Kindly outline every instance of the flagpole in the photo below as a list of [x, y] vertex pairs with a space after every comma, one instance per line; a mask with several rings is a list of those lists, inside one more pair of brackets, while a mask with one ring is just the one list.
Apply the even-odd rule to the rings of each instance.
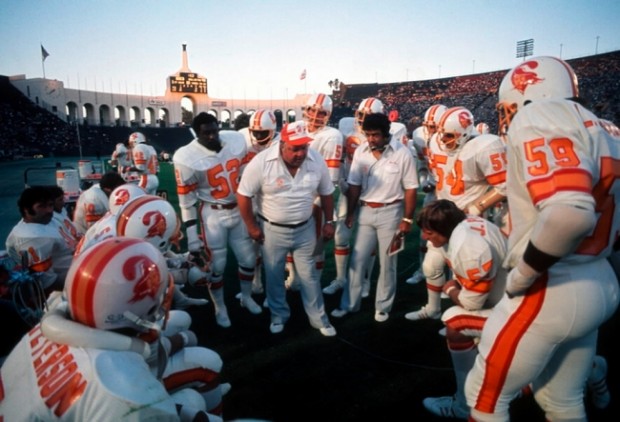
[[45, 60], [49, 55], [49, 54], [43, 46], [41, 42], [40, 44], [42, 61], [43, 78], [46, 79], [45, 68], [44, 64]]
[[41, 43], [42, 53], [42, 64], [43, 78], [46, 79], [45, 66], [44, 64], [46, 56], [45, 57], [44, 50], [42, 45]]

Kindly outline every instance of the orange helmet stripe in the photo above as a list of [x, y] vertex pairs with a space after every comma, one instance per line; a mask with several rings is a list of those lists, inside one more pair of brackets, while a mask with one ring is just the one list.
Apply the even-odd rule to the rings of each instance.
[[97, 282], [109, 262], [121, 249], [133, 246], [133, 245], [142, 241], [138, 239], [134, 239], [127, 243], [120, 243], [113, 240], [102, 242], [102, 246], [97, 249], [97, 253], [86, 254], [79, 268], [79, 275], [73, 275], [78, 279], [71, 285], [71, 294], [69, 298], [74, 318], [85, 323], [90, 326], [95, 327], [94, 299]]
[[262, 114], [263, 115], [264, 114], [264, 110], [259, 110], [253, 114], [252, 119], [252, 125], [250, 125], [250, 129], [255, 130], [257, 130], [256, 127], [261, 127]]
[[128, 203], [121, 213], [119, 213], [116, 225], [117, 235], [120, 236], [124, 236], [129, 218], [135, 213], [138, 208], [147, 203], [154, 201], [160, 200], [161, 198], [157, 196], [151, 195], [148, 195], [139, 197], [132, 201]]
[[438, 127], [442, 127], [449, 116], [455, 113], [457, 113], [463, 110], [466, 110], [462, 107], [454, 107], [445, 111], [440, 120], [438, 124]]
[[315, 104], [317, 106], [321, 106], [319, 107], [323, 108], [323, 104], [325, 99], [325, 94], [318, 94], [317, 97]]

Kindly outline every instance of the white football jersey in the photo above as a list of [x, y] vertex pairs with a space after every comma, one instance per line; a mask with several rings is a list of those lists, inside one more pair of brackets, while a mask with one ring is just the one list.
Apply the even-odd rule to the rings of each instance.
[[620, 137], [614, 134], [614, 129], [585, 108], [569, 100], [534, 101], [518, 111], [510, 126], [507, 138], [508, 158], [507, 191], [512, 227], [509, 239], [509, 254], [505, 265], [515, 266], [523, 255], [539, 213], [546, 205], [562, 203], [596, 210], [598, 218], [597, 225], [591, 235], [585, 238], [574, 253], [561, 259], [565, 262], [583, 262], [609, 256], [620, 229], [620, 213], [614, 211], [620, 208], [620, 184], [616, 181], [620, 173], [617, 162], [620, 158]]
[[500, 229], [491, 222], [481, 217], [468, 216], [465, 220], [457, 225], [451, 235], [448, 245], [440, 250], [452, 272], [463, 288], [459, 296], [459, 300], [465, 309], [472, 310], [492, 307], [497, 303], [504, 293], [507, 273], [502, 265], [507, 249], [507, 241]]
[[328, 126], [325, 126], [317, 131], [308, 134], [313, 140], [309, 143], [309, 147], [319, 152], [324, 158], [328, 168], [332, 182], [335, 184], [338, 182], [340, 175], [340, 171], [343, 149], [343, 136], [339, 130]]
[[179, 421], [174, 401], [165, 388], [163, 383], [154, 376], [141, 354], [128, 351], [114, 351], [70, 346], [53, 342], [45, 338], [38, 324], [25, 335], [9, 355], [0, 369], [4, 395], [0, 401], [0, 415], [7, 421], [101, 421], [105, 422], [158, 420], [165, 421]]
[[92, 186], [88, 189], [81, 193], [77, 201], [76, 206], [74, 211], [73, 222], [75, 226], [81, 233], [85, 233], [88, 229], [91, 226], [103, 216], [109, 210], [109, 199], [98, 183]]
[[439, 145], [438, 136], [433, 136], [429, 143], [429, 155], [432, 171], [435, 177], [437, 198], [452, 200], [459, 208], [464, 209], [473, 201], [485, 193], [490, 187], [494, 187], [498, 192], [505, 194], [506, 166], [506, 149], [504, 144], [498, 136], [489, 134], [476, 136], [454, 151], [444, 151]]
[[56, 224], [51, 222], [47, 225], [34, 223], [27, 223], [21, 220], [18, 224], [13, 227], [6, 240], [6, 250], [13, 261], [18, 265], [22, 265], [22, 253], [26, 255], [28, 268], [32, 271], [42, 273], [40, 279], [44, 288], [50, 287], [57, 279], [64, 280], [72, 261], [73, 249], [69, 247], [60, 227]]
[[99, 220], [89, 228], [80, 241], [75, 252], [75, 256], [78, 256], [92, 246], [106, 239], [117, 236], [116, 224], [117, 220], [116, 215], [108, 212]]
[[132, 154], [134, 166], [137, 168], [140, 174], [147, 174], [156, 175], [159, 170], [159, 163], [157, 153], [154, 147], [144, 143], [136, 144], [132, 150]]
[[239, 182], [241, 167], [247, 154], [247, 146], [243, 135], [236, 131], [220, 131], [219, 136], [223, 148], [217, 153], [202, 146], [196, 139], [176, 151], [173, 157], [179, 204], [182, 209], [192, 208], [199, 201], [226, 204], [236, 202], [236, 193]]

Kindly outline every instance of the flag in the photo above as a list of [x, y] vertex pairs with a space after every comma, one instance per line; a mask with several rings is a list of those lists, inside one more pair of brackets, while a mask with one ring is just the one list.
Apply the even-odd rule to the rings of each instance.
[[301, 74], [300, 76], [300, 80], [304, 80], [306, 77], [306, 69], [304, 69]]
[[45, 60], [49, 55], [49, 54], [46, 50], [41, 43], [41, 51], [42, 57], [42, 61], [46, 61]]

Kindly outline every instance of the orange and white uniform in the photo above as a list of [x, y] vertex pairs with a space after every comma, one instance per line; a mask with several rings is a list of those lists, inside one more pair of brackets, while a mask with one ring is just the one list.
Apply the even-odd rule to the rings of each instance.
[[448, 199], [456, 203], [458, 207], [465, 210], [470, 203], [485, 193], [491, 186], [501, 193], [505, 193], [506, 169], [506, 147], [498, 136], [489, 134], [476, 136], [454, 151], [444, 151], [439, 145], [437, 136], [433, 136], [429, 142], [429, 155], [436, 181], [436, 194], [438, 199]]
[[29, 420], [64, 421], [136, 421], [150, 420], [175, 421], [179, 420], [174, 400], [166, 390], [163, 383], [154, 376], [144, 358], [136, 352], [73, 347], [45, 339], [38, 324], [21, 340], [9, 355], [0, 369], [0, 374], [3, 394], [0, 400], [0, 414], [6, 421]]
[[78, 230], [67, 214], [66, 209], [62, 208], [62, 212], [58, 212], [54, 211], [52, 221], [49, 223], [57, 226], [60, 236], [64, 239], [67, 246], [69, 250], [75, 250], [76, 247], [83, 235]]
[[138, 170], [139, 178], [138, 185], [142, 188], [149, 194], [155, 195], [159, 186], [159, 181], [157, 175], [159, 171], [159, 164], [157, 152], [154, 147], [145, 143], [136, 143], [132, 149], [133, 166]]
[[[479, 356], [467, 379], [466, 390], [468, 403], [472, 410], [471, 416], [478, 421], [509, 420], [509, 403], [523, 386], [531, 384], [536, 400], [543, 405], [548, 420], [586, 420], [583, 398], [583, 385], [595, 354], [598, 327], [615, 313], [620, 299], [618, 281], [607, 259], [620, 231], [620, 213], [614, 211], [620, 206], [620, 138], [609, 134], [595, 115], [571, 100], [538, 100], [520, 109], [510, 124], [507, 140], [508, 156], [507, 193], [513, 228], [508, 241], [508, 254], [504, 265], [511, 270], [507, 283], [507, 291], [512, 293], [512, 298], [506, 295], [496, 306], [486, 322], [479, 345]], [[542, 250], [559, 250], [553, 255], [559, 259], [538, 276], [525, 277], [511, 276], [518, 269], [530, 242]], [[594, 229], [585, 236], [561, 215], [587, 215]], [[564, 251], [563, 240], [556, 247], [552, 244], [559, 236], [570, 236], [576, 243], [574, 250]]]
[[102, 218], [109, 208], [109, 201], [108, 197], [98, 183], [81, 193], [77, 201], [76, 206], [74, 211], [73, 222], [78, 231], [83, 234], [97, 221]]
[[325, 159], [330, 175], [332, 182], [336, 185], [340, 177], [340, 168], [343, 151], [343, 136], [339, 130], [325, 125], [324, 127], [314, 132], [308, 134], [313, 140], [309, 143], [309, 147], [319, 152]]
[[57, 282], [63, 282], [65, 278], [71, 263], [74, 249], [69, 247], [69, 242], [59, 226], [51, 222], [48, 224], [28, 223], [21, 221], [13, 227], [6, 240], [6, 250], [13, 261], [20, 266], [22, 262], [22, 253], [26, 253], [29, 270], [34, 272], [41, 273], [40, 280], [43, 288], [47, 288]]
[[235, 196], [238, 187], [241, 169], [247, 154], [246, 142], [241, 134], [235, 131], [219, 131], [219, 137], [223, 148], [217, 153], [204, 147], [195, 139], [187, 145], [178, 149], [173, 157], [181, 217], [184, 222], [194, 218], [194, 207], [198, 207], [201, 229], [205, 244], [212, 261], [211, 266], [212, 276], [210, 289], [221, 289], [223, 285], [223, 276], [226, 265], [228, 247], [229, 243], [239, 263], [239, 282], [252, 282], [256, 258], [255, 249], [240, 215]]

